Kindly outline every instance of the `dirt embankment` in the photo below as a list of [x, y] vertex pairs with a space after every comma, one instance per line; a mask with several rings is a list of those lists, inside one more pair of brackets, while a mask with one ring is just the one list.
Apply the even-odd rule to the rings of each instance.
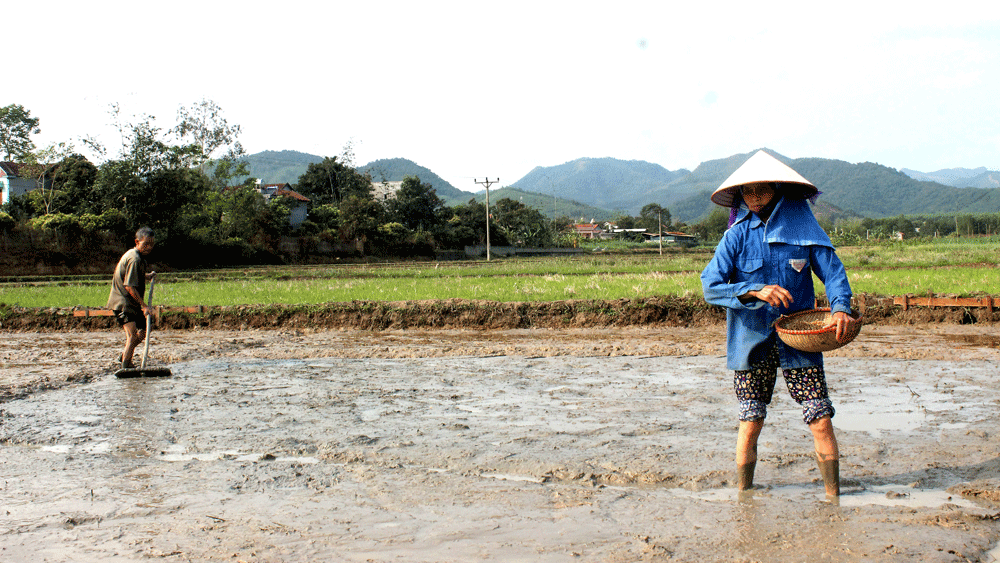
[[[211, 329], [226, 330], [311, 328], [316, 329], [389, 330], [418, 329], [469, 329], [498, 330], [536, 328], [558, 328], [704, 326], [723, 322], [726, 314], [722, 308], [708, 305], [699, 297], [664, 296], [635, 299], [601, 300], [571, 300], [548, 302], [503, 302], [455, 299], [445, 300], [389, 302], [358, 301], [307, 305], [253, 305], [207, 308], [202, 312], [163, 311], [156, 324], [159, 329]], [[893, 304], [892, 298], [861, 295], [855, 298], [856, 308], [863, 312], [866, 324], [899, 325], [933, 323], [960, 324], [992, 324], [1000, 321], [1000, 311], [981, 308], [902, 308]], [[75, 316], [72, 309], [42, 309], [0, 308], [0, 331], [36, 332], [115, 329], [114, 319], [106, 316]]]

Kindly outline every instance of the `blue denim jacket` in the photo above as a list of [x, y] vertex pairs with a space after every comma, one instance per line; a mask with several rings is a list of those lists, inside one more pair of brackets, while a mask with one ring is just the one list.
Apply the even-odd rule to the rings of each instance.
[[[724, 234], [712, 259], [701, 275], [706, 302], [727, 307], [727, 367], [734, 370], [749, 370], [753, 353], [763, 353], [761, 344], [775, 342], [776, 334], [772, 324], [782, 315], [813, 308], [815, 300], [812, 272], [824, 283], [832, 311], [850, 312], [852, 294], [844, 267], [825, 232], [820, 228], [807, 202], [803, 200], [781, 199], [766, 224], [744, 208], [735, 224]], [[739, 296], [771, 284], [783, 287], [791, 293], [793, 301], [790, 307], [774, 307], [756, 299], [744, 304], [739, 301]], [[782, 368], [796, 368], [823, 364], [822, 354], [802, 352], [778, 342]]]

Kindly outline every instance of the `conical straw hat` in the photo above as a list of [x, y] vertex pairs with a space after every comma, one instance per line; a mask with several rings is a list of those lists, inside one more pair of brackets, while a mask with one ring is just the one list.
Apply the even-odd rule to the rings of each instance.
[[764, 151], [759, 150], [725, 180], [721, 186], [712, 194], [711, 199], [714, 203], [724, 207], [732, 207], [739, 204], [740, 198], [739, 191], [742, 186], [749, 184], [765, 182], [776, 182], [780, 184], [780, 190], [787, 195], [804, 199], [812, 197], [819, 193], [817, 188], [811, 183], [792, 169]]

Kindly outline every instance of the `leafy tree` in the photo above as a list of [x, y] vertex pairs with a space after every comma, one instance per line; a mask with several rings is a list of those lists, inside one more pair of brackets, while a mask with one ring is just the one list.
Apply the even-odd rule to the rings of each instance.
[[100, 214], [103, 210], [96, 200], [94, 189], [99, 169], [85, 157], [75, 153], [66, 157], [55, 166], [52, 173], [53, 190], [61, 192], [66, 198], [66, 206], [64, 210], [76, 213], [93, 213]]
[[562, 233], [571, 230], [573, 223], [572, 219], [566, 215], [562, 215], [551, 220], [551, 228], [554, 233]]
[[313, 205], [332, 204], [336, 205], [352, 196], [371, 199], [373, 193], [370, 177], [358, 173], [353, 167], [337, 160], [338, 157], [325, 157], [321, 163], [310, 163], [307, 168], [306, 173], [300, 176], [296, 185], [296, 190], [310, 199]]
[[426, 232], [415, 233], [399, 222], [389, 222], [379, 226], [377, 232], [377, 247], [375, 251], [383, 254], [398, 255], [404, 254], [404, 249], [411, 249], [415, 246], [422, 246], [421, 250], [433, 250], [433, 240], [426, 238]]
[[640, 228], [644, 228], [650, 233], [658, 233], [660, 229], [660, 224], [662, 223], [664, 232], [670, 230], [671, 224], [671, 215], [669, 210], [656, 203], [648, 203], [640, 210], [639, 221]]
[[340, 217], [340, 211], [335, 205], [329, 204], [312, 207], [309, 214], [311, 220], [318, 225], [321, 231], [336, 231], [339, 229]]
[[[151, 116], [142, 116], [136, 123], [122, 122], [118, 105], [113, 105], [111, 112], [121, 136], [122, 148], [118, 158], [106, 161], [99, 168], [93, 194], [103, 208], [122, 209], [131, 230], [142, 225], [150, 225], [159, 231], [158, 235], [163, 241], [172, 230], [182, 235], [188, 231], [176, 228], [179, 219], [201, 203], [203, 197], [211, 186], [207, 177], [200, 170], [186, 167], [201, 149], [193, 145], [179, 146], [169, 144]], [[88, 140], [88, 144], [100, 154], [106, 153], [103, 147]]]
[[5, 154], [4, 160], [21, 159], [25, 155], [33, 150], [35, 146], [29, 135], [40, 133], [39, 118], [32, 118], [29, 110], [18, 104], [11, 104], [0, 109], [0, 151]]
[[26, 222], [34, 215], [31, 203], [27, 194], [22, 194], [13, 196], [0, 207], [0, 210], [9, 215], [18, 223], [22, 223]]
[[538, 210], [508, 198], [502, 198], [496, 203], [493, 213], [500, 230], [508, 241], [518, 246], [543, 247], [551, 246], [553, 239], [549, 222]]
[[226, 190], [223, 195], [222, 235], [228, 239], [238, 239], [250, 244], [254, 249], [269, 251], [277, 247], [278, 237], [288, 230], [288, 219], [287, 208], [281, 205], [267, 204], [261, 194], [251, 186], [242, 186]]
[[[446, 220], [444, 232], [439, 236], [442, 247], [453, 248], [460, 248], [473, 245], [484, 245], [486, 241], [486, 206], [473, 198], [467, 203], [450, 208], [451, 216]], [[491, 220], [491, 244], [507, 245], [506, 239], [500, 240], [503, 235], [495, 221]]]
[[[205, 193], [211, 189], [208, 180], [199, 170], [166, 168], [150, 172], [146, 177], [137, 177], [130, 162], [117, 160], [104, 163], [99, 169], [95, 193], [104, 206], [122, 210], [131, 230], [145, 224], [159, 231], [158, 238], [165, 239], [173, 231], [182, 215], [203, 204]], [[186, 232], [179, 228], [179, 233]]]
[[274, 198], [268, 201], [268, 216], [272, 231], [279, 235], [287, 234], [291, 228], [289, 221], [292, 209], [298, 204], [298, 200], [285, 196]]
[[[234, 159], [246, 154], [238, 139], [241, 129], [239, 125], [229, 125], [226, 119], [222, 117], [222, 109], [213, 101], [204, 99], [190, 107], [181, 107], [178, 111], [178, 123], [171, 131], [181, 139], [190, 138], [199, 149], [199, 156], [206, 160], [211, 158], [212, 154], [221, 148], [228, 148], [226, 155]], [[201, 165], [197, 161], [194, 165]]]
[[120, 160], [130, 169], [130, 173], [138, 179], [146, 179], [153, 171], [169, 168], [179, 167], [186, 158], [183, 153], [190, 152], [190, 148], [170, 147], [161, 137], [161, 129], [155, 125], [153, 116], [143, 116], [138, 123], [122, 123], [120, 113], [120, 108], [114, 103], [111, 111], [120, 134], [122, 146]]
[[135, 173], [130, 163], [124, 160], [110, 160], [105, 162], [99, 167], [94, 191], [101, 206], [107, 208], [122, 209], [128, 219], [129, 223], [138, 225], [137, 220], [130, 213], [125, 211], [126, 201], [130, 194], [141, 192], [144, 183]]
[[640, 225], [636, 218], [628, 215], [620, 215], [613, 220], [613, 223], [618, 227], [622, 229], [628, 229], [643, 228], [636, 225]]
[[904, 215], [901, 215], [892, 219], [890, 227], [893, 232], [898, 232], [902, 233], [904, 238], [911, 238], [917, 235], [916, 233], [913, 222]]
[[240, 178], [246, 178], [245, 185], [255, 179], [249, 177], [249, 162], [242, 160], [235, 160], [227, 156], [217, 159], [208, 161], [203, 168], [210, 179], [213, 186], [218, 190], [223, 190], [227, 187], [233, 185]]
[[16, 224], [16, 220], [12, 216], [5, 212], [0, 211], [0, 232], [10, 232], [15, 228]]
[[728, 227], [729, 213], [728, 209], [717, 206], [704, 221], [693, 226], [691, 230], [704, 241], [716, 241], [720, 239]]
[[[222, 109], [213, 101], [204, 99], [190, 107], [181, 107], [178, 111], [178, 124], [170, 131], [181, 140], [191, 140], [183, 154], [189, 158], [187, 165], [200, 167], [211, 179], [216, 188], [221, 190], [233, 183], [234, 178], [249, 176], [249, 163], [242, 159], [247, 155], [238, 138], [242, 128], [238, 125], [229, 125], [226, 119], [222, 117]], [[213, 160], [213, 155], [222, 148], [226, 151], [218, 158]]]
[[356, 195], [352, 195], [343, 200], [338, 207], [340, 218], [340, 238], [344, 241], [357, 241], [363, 246], [370, 241], [375, 242], [379, 241], [379, 227], [385, 223], [385, 208], [379, 203], [369, 198], [364, 198]]
[[37, 212], [47, 214], [54, 211], [54, 203], [57, 208], [67, 206], [68, 200], [65, 193], [57, 188], [52, 177], [58, 162], [73, 154], [74, 150], [72, 145], [65, 143], [58, 143], [38, 151], [30, 151], [21, 156], [26, 166], [22, 168], [35, 177], [36, 189], [28, 193]]
[[423, 183], [416, 176], [406, 176], [397, 192], [395, 198], [388, 199], [387, 206], [388, 212], [393, 221], [400, 223], [412, 230], [424, 230], [432, 232], [438, 231], [444, 223], [444, 201], [438, 197], [433, 187]]
[[204, 196], [210, 189], [208, 178], [197, 169], [163, 169], [153, 173], [144, 184], [140, 184], [140, 189], [124, 197], [124, 211], [135, 225], [150, 225], [167, 235], [172, 231], [179, 217], [191, 208], [198, 207]]

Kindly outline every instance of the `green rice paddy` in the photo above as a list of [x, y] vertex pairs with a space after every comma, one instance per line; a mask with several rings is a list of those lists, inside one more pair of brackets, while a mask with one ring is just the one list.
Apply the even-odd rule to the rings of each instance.
[[[252, 304], [309, 304], [360, 300], [375, 301], [434, 300], [455, 298], [506, 302], [636, 298], [662, 295], [701, 296], [700, 272], [711, 257], [710, 249], [655, 254], [605, 254], [468, 262], [426, 262], [399, 264], [266, 267], [159, 274], [153, 303], [169, 306], [218, 306]], [[998, 239], [946, 239], [933, 242], [848, 248], [837, 251], [846, 265], [853, 292], [882, 295], [925, 294], [1000, 294], [1000, 264], [997, 253]], [[0, 303], [27, 307], [105, 306], [110, 282], [91, 275], [65, 279], [27, 278], [0, 283]], [[822, 285], [817, 282], [817, 292], [822, 294]]]

